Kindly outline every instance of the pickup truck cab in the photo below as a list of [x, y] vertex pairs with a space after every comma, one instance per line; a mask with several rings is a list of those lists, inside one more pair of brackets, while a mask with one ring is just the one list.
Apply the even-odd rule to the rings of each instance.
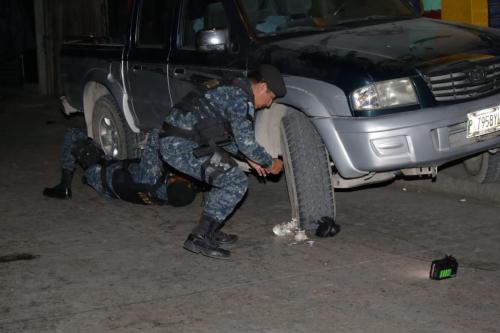
[[500, 131], [500, 33], [496, 30], [423, 18], [404, 0], [369, 1], [363, 0], [135, 0], [130, 10], [130, 21], [123, 42], [97, 38], [67, 42], [62, 49], [62, 78], [66, 96], [62, 98], [67, 112], [84, 111], [89, 136], [99, 141], [107, 154], [122, 158], [139, 155], [144, 134], [148, 129], [160, 127], [166, 114], [184, 95], [204, 82], [228, 73], [242, 75], [264, 63], [275, 65], [284, 75], [288, 93], [269, 109], [257, 113], [256, 130], [258, 140], [275, 156], [283, 156], [293, 217], [298, 218], [304, 227], [313, 229], [321, 216], [335, 216], [334, 188], [349, 188], [390, 180], [398, 176], [436, 176], [440, 167], [451, 162], [464, 160], [469, 174], [480, 182], [500, 181]]

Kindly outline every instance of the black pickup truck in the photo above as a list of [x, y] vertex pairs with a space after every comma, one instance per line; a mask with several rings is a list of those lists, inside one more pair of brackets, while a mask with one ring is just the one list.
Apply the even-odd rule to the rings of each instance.
[[89, 136], [97, 140], [108, 154], [121, 158], [139, 155], [145, 131], [160, 126], [166, 114], [184, 95], [204, 82], [228, 73], [243, 75], [263, 63], [274, 64], [284, 73], [289, 93], [269, 109], [257, 113], [256, 128], [258, 140], [275, 156], [283, 156], [293, 216], [306, 225], [322, 216], [335, 216], [334, 188], [349, 188], [389, 180], [399, 175], [435, 177], [440, 167], [450, 162], [463, 160], [470, 175], [481, 182], [500, 181], [500, 135], [500, 33], [495, 30], [423, 18], [404, 0], [138, 0], [131, 2], [129, 25], [122, 40], [100, 36], [67, 42], [62, 49], [62, 70], [65, 95], [62, 99], [66, 112], [84, 111]]

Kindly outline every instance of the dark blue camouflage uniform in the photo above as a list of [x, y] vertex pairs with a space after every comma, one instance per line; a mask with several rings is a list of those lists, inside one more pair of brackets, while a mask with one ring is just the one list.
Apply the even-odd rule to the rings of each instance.
[[[166, 117], [165, 122], [180, 129], [191, 130], [200, 118], [218, 117], [229, 121], [233, 134], [233, 140], [222, 148], [231, 154], [242, 153], [247, 158], [256, 162], [265, 167], [270, 167], [273, 161], [271, 156], [256, 142], [254, 126], [254, 113], [253, 96], [249, 96], [242, 88], [232, 85], [222, 85], [205, 92], [202, 98], [209, 103], [210, 107], [201, 103], [198, 109], [188, 112], [176, 108]], [[212, 187], [206, 200], [203, 213], [221, 223], [229, 216], [246, 193], [248, 186], [248, 178], [238, 167], [234, 167], [213, 179], [202, 179], [202, 165], [210, 156], [196, 158], [193, 154], [193, 149], [197, 147], [197, 143], [185, 138], [170, 136], [161, 139], [160, 152], [165, 162], [176, 169], [199, 180], [209, 183]], [[238, 79], [248, 86], [250, 92], [250, 81], [245, 79]]]
[[[158, 131], [154, 130], [149, 134], [147, 143], [141, 159], [138, 163], [130, 163], [128, 169], [135, 183], [154, 185], [163, 174], [163, 163], [158, 154], [159, 148], [159, 142]], [[62, 168], [71, 171], [75, 170], [75, 159], [72, 153], [75, 143], [81, 140], [87, 140], [87, 135], [79, 129], [73, 128], [68, 131], [64, 138], [62, 153]], [[99, 193], [107, 197], [113, 196], [103, 188], [101, 177], [102, 164], [97, 164], [90, 167], [85, 170], [85, 174], [86, 182]], [[113, 173], [117, 170], [122, 168], [122, 163], [111, 163], [106, 170], [107, 185], [110, 190], [113, 190], [112, 181]], [[167, 201], [166, 186], [160, 186], [156, 192], [156, 198]], [[111, 157], [105, 156], [108, 162], [112, 161]], [[96, 142], [91, 142], [97, 146]]]

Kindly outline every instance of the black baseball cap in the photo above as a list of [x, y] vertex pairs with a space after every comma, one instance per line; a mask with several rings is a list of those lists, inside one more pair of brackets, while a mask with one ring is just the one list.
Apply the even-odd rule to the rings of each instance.
[[278, 97], [282, 97], [286, 95], [287, 90], [282, 76], [279, 70], [275, 67], [271, 65], [260, 65], [257, 70], [261, 77], [263, 82], [267, 83], [268, 88]]

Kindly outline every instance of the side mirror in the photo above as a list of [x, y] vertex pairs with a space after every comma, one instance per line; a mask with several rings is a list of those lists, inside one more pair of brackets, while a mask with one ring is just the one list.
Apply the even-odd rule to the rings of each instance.
[[228, 29], [220, 29], [212, 28], [214, 29], [202, 30], [197, 34], [197, 50], [204, 52], [223, 52], [228, 49], [229, 39], [229, 34]]

